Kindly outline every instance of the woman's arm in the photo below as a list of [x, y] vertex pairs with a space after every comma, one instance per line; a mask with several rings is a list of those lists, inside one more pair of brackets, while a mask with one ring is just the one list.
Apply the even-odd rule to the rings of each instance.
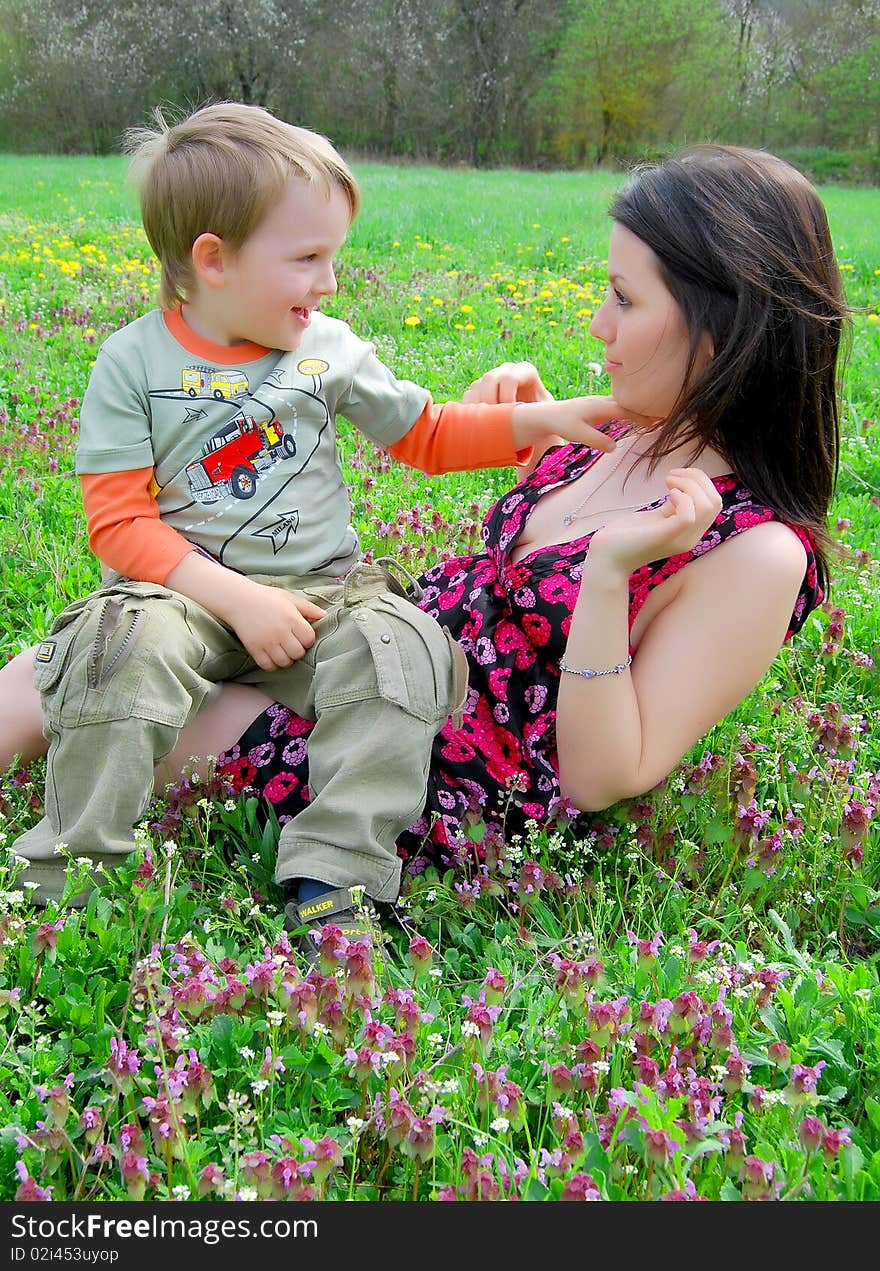
[[[593, 811], [648, 790], [662, 780], [697, 741], [751, 691], [766, 672], [783, 643], [806, 566], [805, 550], [789, 528], [773, 522], [751, 528], [684, 567], [675, 597], [646, 627], [628, 672], [589, 679], [562, 672], [558, 702], [557, 735], [561, 790], [576, 806]], [[690, 549], [717, 514], [717, 494], [705, 474], [690, 468], [673, 477], [670, 512], [641, 513], [610, 525], [593, 536], [564, 658], [569, 667], [603, 669], [625, 662], [628, 648], [628, 576], [643, 563]], [[639, 528], [640, 517], [653, 522]]]

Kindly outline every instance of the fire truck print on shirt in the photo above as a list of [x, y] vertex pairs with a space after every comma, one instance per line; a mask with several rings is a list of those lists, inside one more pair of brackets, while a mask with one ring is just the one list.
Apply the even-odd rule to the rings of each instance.
[[[232, 415], [204, 441], [197, 456], [186, 464], [183, 471], [192, 502], [206, 508], [233, 500], [256, 500], [246, 522], [252, 538], [268, 539], [274, 557], [286, 547], [300, 523], [300, 511], [296, 507], [280, 512], [266, 525], [262, 515], [278, 496], [278, 481], [266, 482], [266, 475], [282, 461], [294, 460], [298, 454], [296, 396], [309, 398], [319, 411], [319, 432], [330, 420], [329, 408], [322, 392], [321, 378], [331, 368], [325, 359], [309, 358], [296, 361], [295, 371], [310, 387], [288, 382], [277, 365], [253, 393], [244, 369], [192, 364], [181, 369], [181, 390], [153, 389], [149, 396], [164, 401], [181, 397], [188, 403], [180, 432], [199, 424], [219, 412]], [[283, 489], [304, 464], [284, 473]], [[204, 399], [205, 409], [189, 405], [193, 399]], [[203, 528], [204, 524], [192, 523], [188, 529]], [[223, 560], [225, 544], [217, 558]]]
[[316, 312], [298, 350], [283, 353], [249, 345], [233, 349], [210, 345], [193, 337], [179, 315], [153, 311], [108, 338], [100, 351], [83, 403], [76, 470], [81, 474], [153, 468], [153, 492], [161, 519], [203, 551], [229, 567], [251, 575], [345, 574], [362, 555], [337, 446], [337, 416], [345, 418], [379, 446], [390, 447], [408, 432], [428, 401], [428, 391], [398, 378], [377, 358], [373, 346], [357, 338], [345, 323]]
[[213, 435], [203, 447], [200, 457], [187, 465], [186, 474], [193, 498], [199, 503], [210, 504], [230, 494], [238, 499], [248, 499], [256, 495], [259, 475], [266, 471], [281, 459], [296, 457], [295, 434], [276, 423], [261, 424], [252, 416], [239, 411], [226, 426]]

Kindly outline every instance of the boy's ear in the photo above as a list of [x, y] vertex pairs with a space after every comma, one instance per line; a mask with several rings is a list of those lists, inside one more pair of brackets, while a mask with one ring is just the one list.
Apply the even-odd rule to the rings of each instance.
[[197, 280], [212, 288], [221, 287], [224, 281], [229, 254], [226, 242], [216, 234], [208, 232], [199, 235], [192, 245], [191, 256]]

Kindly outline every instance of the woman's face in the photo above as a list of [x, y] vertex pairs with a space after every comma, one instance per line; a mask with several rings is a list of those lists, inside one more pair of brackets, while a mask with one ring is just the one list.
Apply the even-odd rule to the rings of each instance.
[[[662, 279], [655, 253], [623, 224], [615, 222], [610, 235], [607, 296], [591, 320], [590, 333], [605, 344], [605, 368], [611, 380], [611, 393], [618, 403], [630, 413], [656, 419], [667, 417], [678, 398], [683, 385], [689, 357], [690, 337], [682, 312]], [[708, 334], [705, 353], [708, 358]]]

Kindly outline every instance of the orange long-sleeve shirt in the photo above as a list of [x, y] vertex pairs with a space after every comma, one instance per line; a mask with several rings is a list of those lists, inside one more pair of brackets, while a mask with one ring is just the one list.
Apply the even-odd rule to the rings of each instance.
[[[129, 578], [163, 584], [172, 571], [195, 546], [179, 532], [161, 521], [153, 469], [148, 467], [119, 472], [82, 474], [80, 478], [90, 546], [97, 557], [106, 565]], [[430, 400], [405, 436], [388, 449], [391, 455], [409, 466], [430, 474], [521, 464], [528, 461], [528, 451], [514, 449], [511, 428], [513, 406], [455, 403], [435, 404]]]

